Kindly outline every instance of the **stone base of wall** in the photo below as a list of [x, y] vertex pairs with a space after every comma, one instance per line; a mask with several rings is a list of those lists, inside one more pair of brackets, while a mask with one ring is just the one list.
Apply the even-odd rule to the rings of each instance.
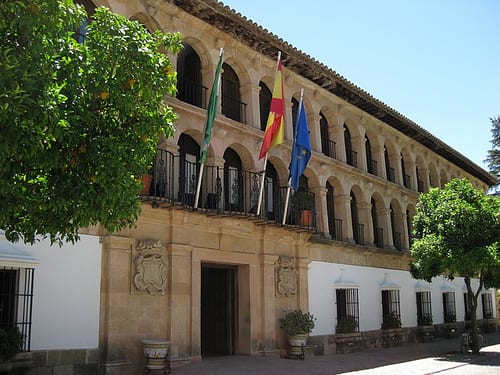
[[61, 350], [35, 351], [24, 353], [19, 353], [12, 361], [12, 370], [9, 374], [18, 375], [94, 375], [99, 374], [100, 369], [99, 364], [99, 349], [81, 349], [79, 350]]
[[377, 348], [398, 346], [408, 342], [416, 342], [417, 338], [416, 328], [401, 328], [399, 329], [370, 331], [348, 334], [309, 336], [308, 344], [314, 347], [316, 355], [347, 353], [372, 349]]

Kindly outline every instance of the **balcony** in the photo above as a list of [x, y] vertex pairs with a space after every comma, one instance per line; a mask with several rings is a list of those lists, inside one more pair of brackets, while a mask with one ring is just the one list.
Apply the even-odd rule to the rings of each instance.
[[[256, 218], [272, 224], [282, 225], [287, 187], [279, 187], [269, 183], [265, 184], [260, 215], [257, 216], [257, 210], [261, 177], [261, 173], [242, 171], [232, 167], [209, 166], [205, 165], [201, 183], [198, 204], [195, 209], [195, 197], [200, 167], [199, 163], [193, 163], [186, 160], [181, 162], [181, 157], [177, 156], [166, 150], [158, 150], [154, 162], [151, 185], [149, 189], [141, 193], [140, 199], [144, 202], [150, 202], [154, 208], [182, 207], [190, 210], [230, 216], [244, 216]], [[316, 223], [315, 194], [310, 192], [302, 192], [294, 195], [290, 199], [285, 226], [313, 231], [316, 229]]]

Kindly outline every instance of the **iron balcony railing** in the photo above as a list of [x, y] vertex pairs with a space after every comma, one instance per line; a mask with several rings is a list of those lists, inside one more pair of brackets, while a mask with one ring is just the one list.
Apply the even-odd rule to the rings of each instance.
[[222, 95], [222, 111], [225, 116], [239, 122], [246, 124], [246, 108], [247, 104], [235, 99], [234, 97], [227, 95]]
[[357, 153], [356, 151], [348, 150], [346, 152], [346, 163], [350, 165], [357, 168], [358, 166], [357, 157]]
[[377, 170], [377, 166], [378, 162], [375, 160], [372, 159], [368, 160], [368, 171], [369, 173], [374, 175], [378, 175]]
[[384, 248], [384, 241], [383, 228], [379, 227], [376, 227], [374, 233], [374, 240], [376, 247], [380, 248]]
[[[256, 216], [260, 189], [261, 173], [248, 172], [232, 167], [209, 166], [205, 165], [201, 182], [198, 203], [196, 209], [231, 215], [243, 215]], [[152, 180], [150, 186], [141, 193], [141, 200], [146, 201], [151, 201], [153, 207], [160, 207], [164, 205], [180, 205], [190, 209], [195, 209], [196, 191], [200, 167], [198, 163], [188, 161], [165, 150], [158, 150], [152, 170]], [[310, 192], [301, 192], [297, 194], [290, 194], [288, 212], [285, 225], [314, 230], [316, 226], [315, 194]], [[279, 187], [272, 182], [266, 183], [264, 187], [260, 218], [280, 225], [282, 224], [287, 187]]]
[[208, 88], [198, 83], [182, 77], [178, 77], [177, 86], [177, 92], [178, 90], [177, 98], [180, 100], [204, 109], [208, 108], [207, 107], [207, 94]]
[[364, 234], [364, 224], [358, 223], [353, 223], [353, 235], [355, 243], [359, 245], [365, 245]]
[[394, 183], [395, 181], [395, 169], [390, 167], [386, 169], [387, 176], [387, 180]]
[[411, 189], [411, 176], [406, 174], [403, 177], [404, 187], [409, 188], [407, 189]]
[[393, 243], [395, 248], [400, 251], [402, 250], [402, 238], [401, 233], [397, 232], [393, 232]]
[[325, 155], [334, 159], [337, 159], [336, 146], [336, 142], [332, 140], [328, 140], [328, 146], [325, 150]]
[[333, 240], [342, 241], [343, 237], [342, 226], [342, 219], [332, 218], [329, 217], [329, 224], [330, 234]]

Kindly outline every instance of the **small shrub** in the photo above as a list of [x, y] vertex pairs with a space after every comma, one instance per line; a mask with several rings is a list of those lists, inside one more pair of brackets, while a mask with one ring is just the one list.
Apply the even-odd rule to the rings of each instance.
[[433, 320], [431, 315], [424, 315], [418, 318], [418, 325], [421, 326], [426, 326], [431, 325], [433, 324]]
[[24, 340], [23, 336], [17, 327], [5, 327], [0, 329], [0, 359], [5, 360], [9, 360], [22, 350]]
[[359, 325], [357, 319], [353, 316], [347, 315], [349, 316], [344, 316], [338, 319], [337, 325], [336, 328], [336, 333], [344, 334], [356, 332], [358, 328]]
[[383, 318], [382, 329], [389, 329], [400, 328], [401, 326], [401, 321], [399, 315], [395, 312], [391, 312], [391, 313], [384, 315]]
[[279, 319], [280, 324], [280, 328], [283, 329], [288, 336], [293, 336], [297, 334], [307, 334], [311, 332], [315, 325], [314, 321], [315, 319], [311, 313], [307, 312], [304, 313], [300, 310], [295, 310], [287, 313], [284, 317]]

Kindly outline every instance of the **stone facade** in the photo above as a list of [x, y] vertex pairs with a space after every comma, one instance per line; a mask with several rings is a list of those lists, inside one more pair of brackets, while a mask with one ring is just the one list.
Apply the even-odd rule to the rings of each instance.
[[[298, 308], [309, 310], [309, 297], [308, 266], [313, 261], [408, 271], [411, 220], [419, 193], [458, 177], [468, 178], [476, 187], [484, 189], [493, 182], [487, 173], [413, 123], [332, 71], [216, 1], [94, 1], [154, 29], [180, 32], [198, 59], [201, 86], [211, 88], [220, 49], [224, 48], [225, 76], [232, 70], [237, 78], [239, 108], [243, 110], [236, 119], [220, 105], [206, 164], [207, 168], [220, 168], [218, 199], [225, 196], [224, 208], [210, 209], [208, 200], [200, 210], [193, 209], [187, 185], [179, 182], [188, 175], [182, 164], [191, 155], [185, 144], [201, 144], [206, 114], [203, 104], [196, 105], [180, 98], [166, 98], [179, 116], [174, 137], [163, 141], [157, 148], [173, 159], [171, 180], [162, 181], [162, 194], [157, 190], [143, 197], [142, 213], [135, 228], [103, 236], [100, 337], [101, 364], [104, 372], [110, 374], [136, 374], [144, 364], [140, 339], [169, 339], [173, 366], [201, 359], [203, 350], [204, 268], [229, 270], [228, 295], [231, 316], [229, 354], [276, 355], [287, 345], [277, 322], [285, 311]], [[245, 210], [231, 208], [234, 202], [230, 196], [232, 171], [259, 174], [264, 166], [258, 155], [263, 135], [260, 108], [263, 87], [272, 88], [278, 50], [283, 52], [286, 116], [285, 143], [271, 149], [268, 161], [274, 170], [272, 186], [286, 187], [291, 146], [294, 103], [303, 88], [313, 154], [305, 173], [303, 187], [314, 194], [316, 211], [314, 229], [282, 224], [274, 219], [279, 212], [276, 206], [268, 217], [256, 216], [251, 205]], [[389, 339], [379, 331], [370, 331], [356, 337], [352, 345], [361, 348], [398, 344], [410, 337], [408, 329]], [[331, 335], [319, 335], [310, 342], [323, 342], [321, 352], [332, 352], [335, 342]], [[153, 249], [146, 263], [141, 248]], [[176, 56], [172, 56], [178, 70], [182, 68]], [[172, 196], [167, 192], [173, 184]], [[155, 188], [159, 186], [158, 173]]]

